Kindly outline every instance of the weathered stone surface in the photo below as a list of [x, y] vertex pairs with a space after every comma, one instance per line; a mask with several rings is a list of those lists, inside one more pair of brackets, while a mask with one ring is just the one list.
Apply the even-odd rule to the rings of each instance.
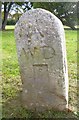
[[67, 107], [68, 103], [68, 76], [67, 71], [66, 56], [65, 39], [63, 26], [61, 22], [56, 16], [49, 12], [43, 9], [37, 8], [39, 9], [30, 10], [22, 15], [16, 25], [15, 32], [17, 48], [18, 56], [20, 67], [22, 82], [23, 84], [22, 101], [25, 107], [29, 109], [34, 109], [39, 110], [57, 108], [55, 109], [63, 110]]

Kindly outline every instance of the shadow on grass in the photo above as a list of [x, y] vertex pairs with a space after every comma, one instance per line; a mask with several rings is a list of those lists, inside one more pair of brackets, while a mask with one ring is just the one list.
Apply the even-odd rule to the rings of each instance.
[[22, 105], [21, 98], [21, 94], [20, 92], [17, 96], [12, 99], [6, 101], [3, 106], [2, 114], [3, 116], [2, 117], [7, 119], [10, 118], [15, 118], [13, 117], [18, 118], [23, 118], [21, 119], [26, 118], [26, 119], [31, 118], [35, 118], [33, 119], [37, 118], [41, 119], [42, 117], [43, 119], [46, 118], [44, 119], [49, 118], [53, 118], [51, 119], [55, 118], [53, 119], [56, 120], [54, 119], [59, 120], [60, 117], [60, 119], [64, 118], [62, 119], [67, 118], [65, 119], [70, 120], [70, 118], [73, 118], [73, 120], [77, 120], [78, 118], [79, 117], [72, 112], [64, 112], [66, 111], [60, 112], [55, 110], [51, 110], [42, 112], [36, 112], [35, 110], [33, 111], [25, 109]]
[[[64, 28], [64, 30], [74, 30], [70, 28], [69, 28]], [[79, 28], [78, 28], [74, 29], [75, 30], [73, 31], [79, 30]]]

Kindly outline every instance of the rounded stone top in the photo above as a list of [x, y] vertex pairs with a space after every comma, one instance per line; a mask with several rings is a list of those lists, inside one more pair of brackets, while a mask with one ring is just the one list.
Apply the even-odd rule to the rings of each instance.
[[25, 12], [20, 18], [15, 27], [15, 32], [17, 35], [17, 32], [20, 26], [22, 29], [24, 26], [24, 29], [29, 27], [30, 28], [35, 25], [39, 26], [38, 27], [43, 24], [45, 24], [45, 26], [48, 26], [49, 24], [49, 28], [51, 26], [54, 30], [55, 32], [55, 30], [59, 32], [59, 34], [63, 33], [63, 26], [61, 21], [52, 13], [47, 10], [40, 8], [35, 8], [37, 9], [33, 9]]
[[[17, 41], [15, 42], [19, 43], [18, 47], [19, 51], [24, 45], [25, 47], [25, 45], [33, 47], [38, 46], [40, 45], [41, 47], [46, 45], [47, 43], [47, 46], [53, 46], [53, 44], [56, 48], [62, 46], [62, 44], [61, 44], [64, 40], [64, 31], [62, 23], [55, 15], [48, 11], [44, 9], [38, 8], [37, 9], [33, 9], [25, 12], [20, 18], [16, 24], [15, 29], [15, 34]], [[57, 53], [59, 51], [58, 49]]]

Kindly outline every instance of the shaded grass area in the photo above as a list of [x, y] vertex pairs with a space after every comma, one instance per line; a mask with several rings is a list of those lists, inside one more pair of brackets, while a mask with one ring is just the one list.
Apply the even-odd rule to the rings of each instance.
[[[50, 111], [47, 111], [43, 113], [37, 113], [33, 111], [26, 110], [26, 109], [22, 107], [21, 96], [22, 87], [20, 75], [18, 62], [16, 50], [16, 46], [14, 36], [14, 31], [12, 30], [8, 30], [10, 29], [9, 26], [7, 31], [3, 31], [2, 36], [2, 40], [3, 58], [3, 68], [2, 72], [3, 86], [3, 91], [2, 96], [3, 94], [3, 101], [2, 99], [3, 105], [3, 117], [7, 118], [11, 118], [15, 117], [20, 118], [24, 117], [31, 118], [39, 117], [40, 118], [52, 118], [52, 117], [56, 118], [60, 117], [58, 118], [78, 118], [78, 115], [79, 114], [76, 107], [77, 105], [78, 107], [77, 96], [77, 31], [69, 30], [65, 30], [66, 36], [67, 55], [68, 62], [68, 66], [69, 82], [69, 106], [72, 110], [78, 113], [77, 115], [73, 114], [75, 113], [67, 112], [59, 112], [54, 110]], [[13, 27], [12, 28], [13, 30]]]
[[67, 53], [68, 68], [69, 83], [69, 107], [74, 111], [76, 111], [78, 105], [77, 98], [78, 100], [77, 96], [78, 96], [77, 88], [78, 90], [77, 85], [77, 31], [69, 30], [67, 30], [65, 31], [66, 35], [66, 39]]

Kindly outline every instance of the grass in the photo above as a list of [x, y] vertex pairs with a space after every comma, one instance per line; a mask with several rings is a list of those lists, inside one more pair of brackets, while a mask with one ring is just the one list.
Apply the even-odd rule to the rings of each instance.
[[20, 93], [22, 90], [20, 74], [19, 69], [18, 60], [16, 50], [16, 46], [14, 36], [14, 26], [7, 26], [5, 31], [2, 32], [2, 42], [3, 56], [2, 77], [3, 81], [2, 83], [3, 87], [3, 91], [2, 93], [3, 97], [2, 101], [3, 105], [3, 113], [2, 111], [3, 117], [7, 118], [11, 118], [15, 117], [19, 118], [24, 117], [31, 118], [35, 117], [44, 118], [44, 117], [46, 118], [57, 117], [61, 118], [61, 117], [65, 118], [77, 117], [79, 115], [79, 110], [78, 112], [76, 106], [78, 106], [77, 99], [77, 31], [69, 30], [65, 30], [66, 36], [67, 55], [68, 65], [69, 84], [69, 106], [72, 110], [72, 111], [77, 113], [77, 116], [75, 114], [71, 113], [63, 112], [51, 111], [47, 111], [44, 113], [38, 113], [31, 111], [29, 111], [22, 107], [20, 95]]
[[15, 26], [13, 25], [6, 25], [6, 28], [4, 29], [9, 30], [14, 30]]

